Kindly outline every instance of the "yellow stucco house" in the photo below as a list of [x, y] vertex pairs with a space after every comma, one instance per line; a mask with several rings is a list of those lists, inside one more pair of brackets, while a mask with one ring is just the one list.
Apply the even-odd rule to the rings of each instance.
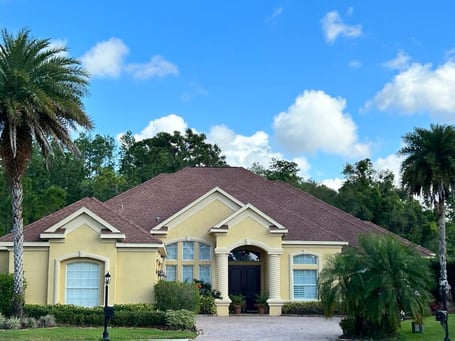
[[[112, 279], [109, 290], [109, 304], [142, 303], [153, 303], [153, 285], [160, 279], [184, 281], [203, 280], [221, 292], [222, 299], [216, 301], [218, 315], [229, 315], [229, 293], [243, 293], [247, 299], [246, 310], [254, 310], [254, 296], [261, 291], [269, 292], [269, 314], [280, 315], [282, 306], [287, 301], [317, 300], [316, 281], [327, 256], [342, 251], [343, 247], [355, 245], [359, 234], [368, 233], [391, 233], [378, 226], [358, 219], [282, 182], [272, 182], [239, 167], [209, 168], [193, 168], [189, 167], [172, 174], [162, 174], [103, 203], [93, 198], [85, 198], [29, 225], [24, 228], [24, 270], [27, 283], [26, 302], [33, 304], [73, 304], [87, 306], [103, 305], [104, 274], [110, 272]], [[0, 272], [13, 272], [13, 247], [11, 235], [0, 237]], [[413, 244], [424, 255], [432, 256], [430, 251]], [[404, 243], [412, 244], [401, 238]]]

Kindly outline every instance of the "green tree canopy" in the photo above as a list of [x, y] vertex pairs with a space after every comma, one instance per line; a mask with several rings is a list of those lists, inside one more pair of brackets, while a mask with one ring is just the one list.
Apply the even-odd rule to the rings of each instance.
[[31, 37], [29, 30], [23, 29], [15, 36], [2, 29], [2, 42], [0, 46], [0, 156], [3, 163], [3, 170], [11, 192], [14, 254], [14, 313], [18, 316], [23, 316], [23, 298], [24, 294], [23, 277], [23, 220], [22, 215], [23, 193], [23, 178], [33, 153], [34, 142], [46, 159], [53, 153], [52, 141], [76, 153], [77, 149], [71, 139], [71, 132], [81, 127], [91, 129], [92, 123], [83, 108], [82, 99], [87, 93], [88, 75], [81, 67], [79, 61], [68, 56], [66, 47], [52, 47], [49, 39], [36, 39]]
[[359, 247], [348, 249], [342, 253], [330, 257], [320, 275], [318, 282], [318, 292], [326, 316], [332, 316], [337, 308], [342, 310], [352, 322], [353, 328], [345, 331], [353, 336], [381, 336], [393, 334], [399, 328], [401, 320], [401, 311], [408, 313], [419, 323], [429, 311], [429, 303], [433, 300], [430, 293], [432, 278], [428, 262], [420, 256], [412, 249], [403, 245], [397, 240], [389, 236], [373, 234], [359, 237]]
[[131, 132], [127, 132], [121, 139], [122, 144], [121, 149], [120, 172], [127, 180], [129, 184], [134, 185], [141, 183], [161, 173], [174, 172], [187, 166], [209, 166], [214, 167], [226, 165], [225, 158], [218, 146], [205, 142], [206, 138], [205, 134], [195, 134], [191, 129], [187, 129], [184, 135], [177, 131], [172, 135], [168, 133], [162, 132], [151, 138], [135, 141], [134, 137]]

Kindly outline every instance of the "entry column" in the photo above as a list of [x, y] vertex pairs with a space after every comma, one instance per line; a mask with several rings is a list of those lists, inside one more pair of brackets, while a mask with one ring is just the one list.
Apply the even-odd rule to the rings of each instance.
[[217, 289], [220, 293], [222, 298], [216, 300], [217, 316], [229, 316], [229, 305], [232, 301], [229, 299], [228, 278], [228, 261], [229, 251], [221, 248], [216, 248], [215, 251], [216, 263], [217, 285]]
[[281, 299], [280, 272], [280, 259], [282, 251], [278, 252], [270, 253], [268, 255], [268, 278], [269, 298], [267, 302], [269, 306], [269, 315], [281, 315], [281, 310], [283, 303]]

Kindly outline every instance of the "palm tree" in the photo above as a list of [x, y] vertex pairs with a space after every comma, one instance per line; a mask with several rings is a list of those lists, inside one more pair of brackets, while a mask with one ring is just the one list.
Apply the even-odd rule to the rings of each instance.
[[360, 236], [358, 247], [349, 249], [328, 259], [327, 264], [321, 272], [318, 282], [318, 290], [325, 316], [331, 316], [337, 308], [347, 314], [348, 318], [342, 322], [343, 331], [348, 336], [382, 336], [394, 333], [399, 328], [401, 321], [401, 311], [405, 311], [420, 323], [427, 312], [431, 297], [428, 290], [431, 285], [431, 276], [429, 266], [413, 249], [405, 246], [390, 236], [373, 234], [368, 236]]
[[407, 190], [413, 195], [418, 195], [423, 197], [425, 201], [433, 206], [437, 215], [438, 221], [439, 239], [440, 287], [443, 304], [445, 309], [447, 303], [446, 299], [450, 293], [450, 286], [448, 282], [447, 271], [446, 240], [446, 206], [447, 200], [454, 190], [455, 180], [455, 127], [451, 125], [431, 125], [431, 129], [416, 128], [413, 132], [406, 134], [403, 139], [406, 145], [398, 152], [406, 157], [401, 166], [402, 178], [402, 183]]
[[81, 98], [87, 94], [88, 75], [81, 67], [79, 61], [67, 56], [67, 48], [52, 46], [49, 39], [36, 39], [31, 37], [29, 29], [21, 29], [15, 37], [3, 29], [1, 33], [3, 41], [0, 45], [0, 156], [11, 193], [12, 201], [14, 264], [14, 295], [13, 299], [14, 315], [23, 316], [24, 285], [23, 274], [23, 227], [22, 210], [23, 190], [22, 179], [32, 155], [32, 147], [35, 142], [46, 160], [52, 153], [52, 141], [77, 153], [77, 149], [71, 139], [70, 134], [77, 128], [92, 128], [92, 123], [84, 110]]

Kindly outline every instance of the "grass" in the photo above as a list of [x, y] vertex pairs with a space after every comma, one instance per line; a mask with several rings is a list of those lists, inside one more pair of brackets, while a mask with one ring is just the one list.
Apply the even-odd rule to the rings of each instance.
[[[54, 341], [61, 340], [91, 340], [98, 341], [102, 340], [103, 327], [95, 328], [61, 327], [54, 328], [46, 328], [15, 330], [0, 330], [0, 339], [3, 340]], [[193, 339], [197, 336], [195, 332], [187, 331], [179, 331], [142, 328], [109, 328], [108, 330], [111, 341], [122, 340], [138, 340], [161, 339]]]
[[[401, 325], [400, 337], [399, 341], [413, 341], [417, 340], [436, 341], [443, 341], [445, 336], [445, 331], [440, 324], [441, 323], [436, 321], [434, 316], [429, 316], [424, 321], [424, 329], [423, 333], [412, 333], [411, 325], [412, 321], [410, 320], [403, 321]], [[449, 335], [452, 340], [455, 340], [455, 314], [450, 314], [448, 321], [449, 331]]]

